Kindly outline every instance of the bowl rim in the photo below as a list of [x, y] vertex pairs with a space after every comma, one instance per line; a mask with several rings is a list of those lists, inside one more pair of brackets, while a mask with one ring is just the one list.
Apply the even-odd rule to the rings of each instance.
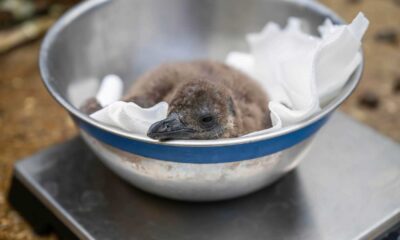
[[[81, 2], [66, 12], [50, 29], [45, 36], [40, 49], [39, 56], [39, 67], [43, 82], [48, 91], [56, 100], [60, 105], [67, 109], [67, 111], [79, 120], [110, 133], [129, 139], [153, 144], [169, 146], [192, 147], [197, 147], [224, 146], [249, 143], [271, 139], [294, 132], [312, 124], [327, 116], [344, 102], [348, 98], [358, 85], [362, 76], [364, 65], [364, 56], [361, 48], [360, 51], [362, 59], [361, 63], [352, 74], [349, 80], [342, 89], [341, 93], [322, 108], [320, 112], [309, 118], [296, 124], [282, 128], [272, 132], [262, 133], [252, 136], [253, 135], [234, 138], [230, 138], [210, 140], [177, 140], [162, 142], [137, 134], [130, 133], [101, 123], [83, 113], [60, 95], [52, 83], [54, 78], [50, 75], [48, 67], [48, 55], [49, 50], [57, 38], [58, 34], [71, 23], [82, 15], [89, 11], [102, 6], [107, 3], [113, 0], [92, 0]], [[272, 0], [276, 2], [285, 2], [285, 4], [293, 4], [303, 8], [307, 8], [324, 16], [339, 24], [345, 24], [344, 20], [327, 7], [315, 1], [300, 0]]]

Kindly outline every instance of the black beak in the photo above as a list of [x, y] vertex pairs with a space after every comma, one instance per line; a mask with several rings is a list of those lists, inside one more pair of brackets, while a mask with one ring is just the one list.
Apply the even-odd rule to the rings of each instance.
[[161, 140], [184, 139], [190, 139], [192, 134], [194, 130], [190, 128], [187, 128], [184, 123], [180, 120], [178, 114], [174, 113], [171, 113], [167, 118], [161, 121], [155, 123], [151, 125], [147, 133], [147, 136], [151, 138]]

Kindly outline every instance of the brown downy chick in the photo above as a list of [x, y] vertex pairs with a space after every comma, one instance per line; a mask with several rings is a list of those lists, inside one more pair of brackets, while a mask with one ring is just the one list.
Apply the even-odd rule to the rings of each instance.
[[261, 87], [253, 80], [241, 72], [221, 63], [209, 61], [193, 61], [180, 63], [164, 64], [140, 77], [130, 90], [124, 100], [134, 102], [143, 107], [150, 107], [161, 101], [165, 101], [169, 103], [168, 115], [166, 119], [153, 124], [148, 131], [147, 135], [152, 138], [161, 140], [178, 139], [210, 139], [235, 137], [267, 128], [271, 126], [268, 107], [268, 99]]
[[[239, 71], [221, 63], [210, 61], [193, 61], [177, 63], [164, 64], [138, 78], [122, 100], [128, 102], [133, 102], [144, 108], [148, 108], [162, 101], [168, 102], [169, 106], [167, 118], [152, 125], [148, 131], [147, 135], [152, 138], [161, 140], [180, 139], [210, 139], [235, 137], [267, 128], [271, 126], [268, 107], [268, 98], [260, 86], [253, 80]], [[101, 108], [100, 106], [94, 106], [93, 101], [89, 101], [81, 108], [90, 113]]]

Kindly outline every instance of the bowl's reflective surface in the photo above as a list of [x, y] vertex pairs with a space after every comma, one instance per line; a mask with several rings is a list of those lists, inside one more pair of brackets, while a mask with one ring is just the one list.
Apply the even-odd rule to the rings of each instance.
[[134, 154], [128, 153], [104, 144], [82, 131], [81, 134], [84, 140], [106, 165], [123, 178], [134, 185], [144, 190], [166, 197], [183, 200], [200, 201], [220, 200], [240, 196], [257, 190], [273, 182], [277, 179], [297, 166], [308, 151], [312, 137], [295, 146], [280, 152], [259, 158], [249, 160], [225, 163], [211, 164], [201, 164], [181, 163], [145, 158]]
[[[274, 21], [283, 26], [290, 16], [300, 17], [304, 22], [304, 29], [314, 33], [327, 16], [336, 22], [340, 21], [332, 12], [315, 3], [296, 3], [291, 1], [243, 0], [120, 0], [111, 1], [94, 0], [80, 4], [61, 19], [49, 33], [44, 42], [41, 54], [41, 71], [45, 82], [53, 96], [79, 120], [107, 129], [80, 113], [77, 109], [82, 102], [95, 94], [100, 80], [104, 75], [112, 73], [119, 75], [128, 86], [139, 74], [165, 61], [210, 58], [223, 61], [227, 53], [232, 50], [246, 50], [245, 33], [260, 31], [268, 21]], [[97, 140], [82, 130], [83, 137], [104, 163], [129, 182], [145, 190], [168, 197], [189, 200], [214, 200], [239, 196], [256, 190], [272, 182], [295, 167], [304, 155], [312, 138], [279, 152], [255, 159], [228, 163], [210, 164], [201, 164], [179, 163], [146, 158], [111, 147]], [[342, 93], [322, 114], [328, 114], [349, 95], [359, 80], [361, 68], [359, 68], [347, 85]], [[259, 141], [255, 138], [245, 141]]]

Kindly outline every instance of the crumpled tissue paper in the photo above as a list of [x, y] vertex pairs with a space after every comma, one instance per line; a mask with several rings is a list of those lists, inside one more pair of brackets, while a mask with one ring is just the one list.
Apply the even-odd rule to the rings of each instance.
[[168, 103], [164, 102], [159, 103], [150, 108], [143, 108], [132, 102], [117, 101], [121, 98], [123, 90], [123, 81], [116, 75], [106, 75], [103, 79], [95, 98], [102, 107], [102, 109], [91, 114], [90, 116], [98, 121], [111, 126], [137, 134], [146, 135], [148, 129], [153, 123], [164, 119], [167, 115], [168, 107]]
[[361, 40], [369, 24], [368, 19], [361, 13], [348, 25], [334, 25], [328, 18], [323, 25], [319, 27], [320, 37], [315, 37], [303, 32], [301, 28], [301, 20], [294, 18], [290, 18], [286, 27], [282, 29], [275, 23], [271, 22], [266, 25], [262, 32], [248, 35], [247, 40], [250, 47], [250, 53], [233, 52], [228, 55], [226, 63], [243, 71], [259, 82], [268, 94], [270, 99], [269, 106], [273, 128], [264, 131], [270, 131], [297, 123], [310, 117], [321, 109], [321, 105], [335, 97], [361, 62], [362, 58], [359, 50], [361, 46]]
[[[328, 102], [338, 94], [356, 68], [361, 62], [362, 58], [359, 50], [361, 46], [361, 40], [369, 25], [368, 19], [361, 13], [348, 25], [335, 25], [328, 19], [319, 27], [320, 37], [313, 36], [301, 30], [301, 20], [296, 18], [289, 18], [287, 26], [282, 29], [274, 22], [269, 22], [260, 33], [247, 34], [247, 41], [250, 47], [250, 53], [233, 52], [229, 53], [226, 59], [227, 64], [244, 72], [260, 83], [269, 96], [269, 108], [271, 112], [272, 128], [249, 134], [245, 136], [268, 132], [303, 121], [319, 111], [322, 105]], [[154, 123], [167, 117], [168, 105], [165, 101], [150, 108], [144, 109], [135, 104], [118, 101], [121, 97], [122, 91], [122, 80], [114, 75], [111, 77], [105, 78], [96, 97], [98, 101], [104, 108], [90, 115], [94, 119], [111, 126], [137, 134], [146, 135], [148, 128]]]
[[126, 103], [128, 102], [117, 101], [94, 113], [89, 116], [101, 122], [123, 130], [129, 131], [131, 133], [146, 135], [148, 128], [155, 122], [160, 121], [166, 118], [168, 109], [168, 103], [164, 102], [159, 103], [150, 108], [142, 108], [136, 104], [132, 102]]

